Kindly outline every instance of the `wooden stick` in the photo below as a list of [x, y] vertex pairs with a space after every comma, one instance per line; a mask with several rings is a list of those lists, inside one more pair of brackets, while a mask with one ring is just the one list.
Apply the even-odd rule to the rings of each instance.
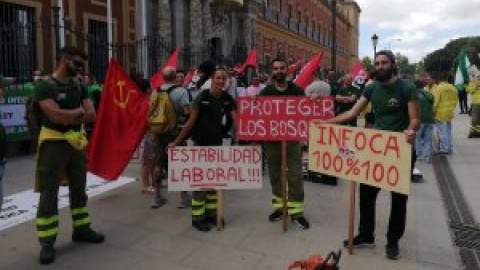
[[287, 194], [287, 142], [283, 141], [281, 143], [281, 174], [282, 196], [282, 218], [283, 230], [285, 233], [288, 229], [287, 218], [288, 218], [287, 209], [287, 200], [288, 202]]
[[217, 229], [218, 231], [223, 230], [224, 226], [224, 208], [223, 191], [221, 190], [217, 190]]
[[351, 181], [351, 186], [350, 202], [349, 217], [349, 242], [348, 246], [349, 254], [353, 256], [353, 245], [354, 233], [355, 213], [356, 192], [356, 182]]

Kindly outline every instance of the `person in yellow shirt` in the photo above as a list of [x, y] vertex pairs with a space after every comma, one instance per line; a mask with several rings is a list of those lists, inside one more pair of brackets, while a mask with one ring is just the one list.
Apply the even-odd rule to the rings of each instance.
[[456, 88], [451, 84], [446, 81], [445, 77], [439, 77], [439, 84], [435, 86], [432, 90], [434, 97], [434, 104], [433, 108], [435, 121], [435, 125], [438, 131], [439, 135], [439, 154], [452, 154], [452, 126], [451, 121], [454, 117], [454, 112], [458, 102], [458, 96]]
[[467, 91], [471, 96], [472, 100], [471, 109], [471, 124], [470, 131], [468, 137], [469, 138], [480, 138], [480, 77], [478, 77], [470, 81], [467, 87]]

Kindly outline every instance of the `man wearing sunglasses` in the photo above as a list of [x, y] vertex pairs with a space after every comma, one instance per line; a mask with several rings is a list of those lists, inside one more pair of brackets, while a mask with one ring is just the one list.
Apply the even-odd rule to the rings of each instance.
[[55, 259], [55, 251], [53, 247], [58, 233], [59, 226], [58, 205], [57, 206], [59, 186], [68, 182], [69, 187], [70, 205], [73, 222], [73, 231], [72, 240], [76, 242], [99, 243], [104, 242], [104, 236], [94, 231], [89, 227], [91, 222], [87, 208], [86, 179], [87, 162], [85, 153], [86, 139], [83, 127], [85, 123], [92, 123], [95, 119], [95, 111], [84, 86], [75, 79], [85, 66], [86, 54], [78, 49], [70, 47], [64, 47], [57, 55], [57, 67], [53, 74], [37, 84], [35, 91], [35, 100], [38, 104], [42, 114], [39, 139], [35, 190], [40, 193], [36, 222], [39, 241], [41, 245], [40, 264], [51, 264]]

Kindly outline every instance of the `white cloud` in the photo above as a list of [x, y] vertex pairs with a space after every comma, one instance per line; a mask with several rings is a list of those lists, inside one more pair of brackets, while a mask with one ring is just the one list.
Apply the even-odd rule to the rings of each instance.
[[381, 49], [390, 47], [396, 51], [406, 55], [414, 62], [421, 60], [425, 55], [444, 46], [449, 40], [464, 36], [480, 35], [477, 30], [480, 23], [480, 17], [478, 13], [480, 9], [480, 0], [394, 0], [385, 1], [371, 0], [356, 0], [363, 11], [360, 16], [361, 31], [361, 43], [360, 56], [371, 55], [371, 44], [370, 37], [374, 32], [380, 37], [379, 48]]

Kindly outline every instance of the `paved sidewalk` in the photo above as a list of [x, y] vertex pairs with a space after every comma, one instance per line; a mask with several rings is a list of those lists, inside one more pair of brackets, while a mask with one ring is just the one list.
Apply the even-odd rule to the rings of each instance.
[[[342, 241], [347, 235], [349, 183], [341, 180], [338, 187], [333, 187], [305, 182], [306, 202], [305, 214], [311, 223], [311, 229], [302, 232], [291, 223], [287, 233], [282, 232], [281, 223], [270, 223], [267, 218], [271, 211], [269, 183], [267, 178], [263, 190], [237, 191], [225, 192], [226, 227], [224, 231], [198, 232], [192, 228], [189, 209], [177, 209], [179, 193], [168, 193], [168, 202], [164, 207], [154, 210], [150, 208], [151, 196], [140, 194], [141, 183], [137, 181], [93, 198], [89, 202], [94, 228], [106, 234], [106, 242], [101, 245], [88, 245], [71, 243], [71, 223], [69, 211], [65, 209], [61, 210], [60, 233], [57, 243], [57, 260], [53, 265], [41, 267], [37, 262], [39, 249], [33, 220], [0, 232], [0, 269], [74, 269], [167, 269], [172, 270], [215, 269], [287, 269], [288, 264], [295, 260], [304, 259], [314, 254], [326, 255], [329, 251], [340, 249]], [[402, 258], [397, 261], [385, 259], [384, 250], [390, 203], [390, 193], [382, 191], [377, 202], [377, 247], [372, 249], [358, 249], [352, 257], [344, 248], [339, 269], [357, 270], [388, 269], [408, 270], [412, 269], [461, 270], [456, 249], [452, 245], [447, 225], [447, 218], [431, 165], [419, 163], [418, 167], [423, 173], [426, 182], [413, 185], [409, 201], [406, 234], [400, 243]], [[458, 140], [455, 145], [456, 153], [451, 159], [464, 161], [479, 156], [469, 148], [470, 141]], [[134, 177], [139, 176], [139, 163], [133, 162], [123, 175]], [[478, 159], [471, 160], [469, 168], [455, 167], [460, 175], [473, 166], [478, 166]], [[467, 121], [459, 121], [458, 128], [465, 128]], [[23, 174], [33, 172], [33, 168], [24, 168]], [[463, 176], [471, 182], [476, 178], [472, 176]], [[473, 194], [474, 190], [466, 192]]]

